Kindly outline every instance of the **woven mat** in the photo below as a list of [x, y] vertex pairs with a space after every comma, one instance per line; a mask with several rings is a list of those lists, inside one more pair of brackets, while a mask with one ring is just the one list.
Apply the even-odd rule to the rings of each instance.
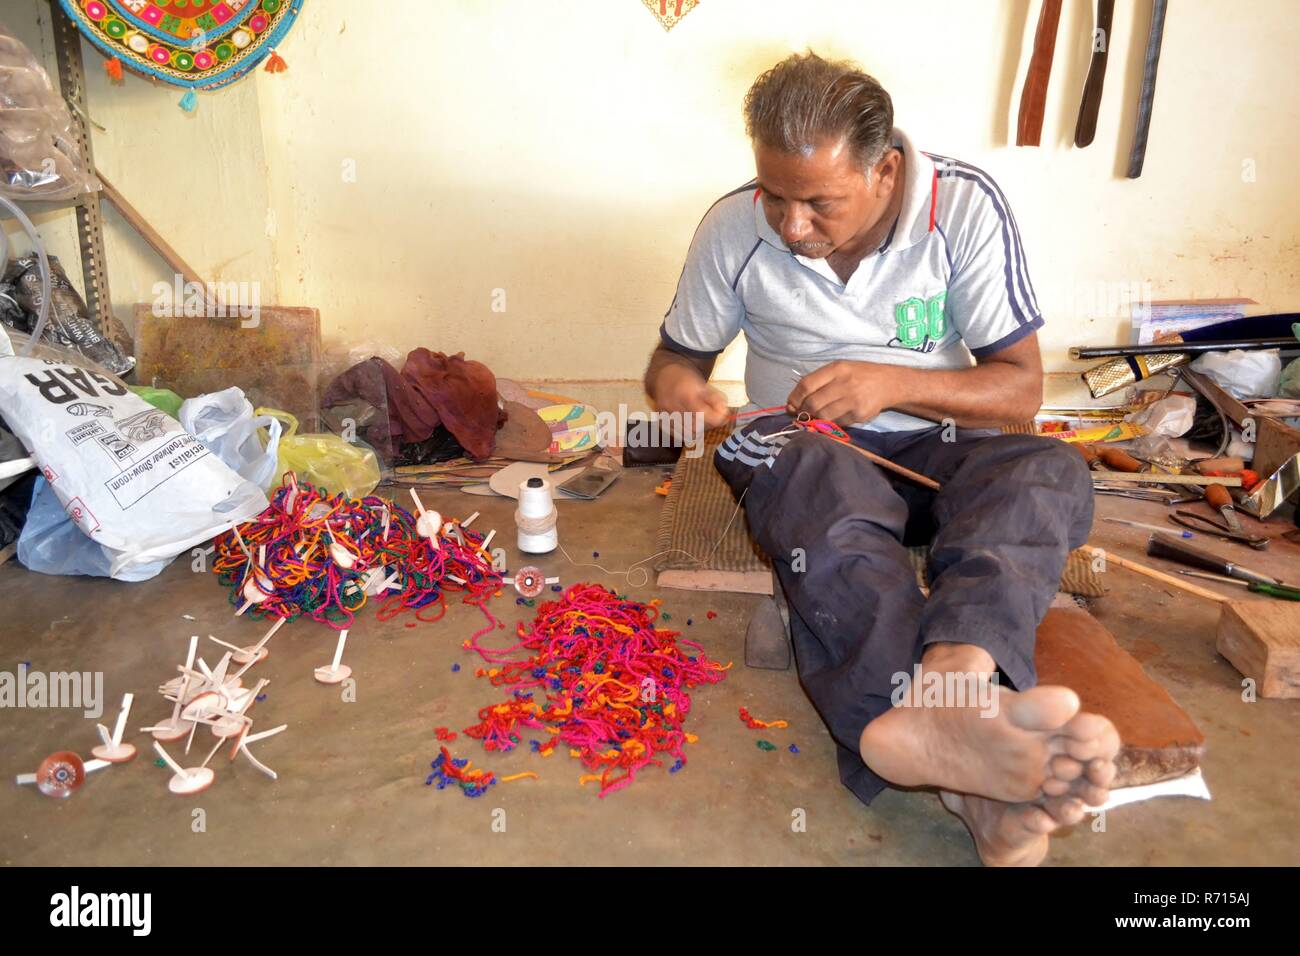
[[[737, 505], [729, 487], [713, 465], [713, 452], [731, 432], [726, 426], [706, 432], [704, 454], [694, 458], [683, 457], [678, 460], [669, 492], [662, 508], [655, 550], [671, 552], [658, 558], [654, 566], [654, 571], [675, 570], [743, 572], [770, 572], [771, 564], [751, 537], [743, 514], [737, 514]], [[1079, 548], [1070, 554], [1061, 576], [1060, 589], [1072, 594], [1094, 597], [1104, 594], [1090, 554]], [[920, 587], [928, 586], [925, 569], [927, 548], [910, 548]], [[725, 526], [726, 534], [719, 540]]]
[[[655, 551], [672, 551], [657, 559], [653, 570], [698, 570], [740, 572], [770, 571], [771, 564], [750, 536], [743, 514], [739, 514], [732, 491], [713, 465], [714, 452], [732, 431], [726, 426], [706, 431], [704, 453], [694, 458], [680, 457], [674, 470], [671, 487], [663, 505]], [[718, 539], [725, 527], [727, 534]]]

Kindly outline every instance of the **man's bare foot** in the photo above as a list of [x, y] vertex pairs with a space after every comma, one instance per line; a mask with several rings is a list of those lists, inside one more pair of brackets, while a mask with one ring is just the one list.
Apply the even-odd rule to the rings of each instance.
[[[860, 754], [873, 771], [899, 786], [928, 786], [1015, 804], [1071, 796], [1093, 806], [1105, 801], [1119, 747], [1119, 737], [1110, 721], [1098, 715], [1080, 713], [1078, 695], [1064, 686], [1041, 686], [1021, 693], [1002, 688], [991, 680], [997, 666], [987, 651], [973, 645], [940, 643], [927, 647], [908, 694], [901, 695], [898, 706], [867, 724], [860, 738]], [[952, 675], [958, 680], [941, 686], [959, 691], [976, 678], [980, 700], [948, 699], [949, 689], [943, 691], [937, 707], [916, 690], [931, 685], [931, 678]]]
[[913, 787], [932, 786], [944, 790], [986, 797], [1008, 803], [1025, 803], [1042, 796], [1045, 783], [1051, 776], [1050, 759], [1066, 749], [1063, 732], [1080, 707], [1077, 695], [1066, 687], [1043, 686], [1019, 693], [995, 686], [990, 688], [997, 705], [988, 711], [972, 706], [898, 706], [868, 723], [860, 738], [861, 757], [873, 771], [895, 785]]
[[1115, 758], [1119, 752], [1120, 740], [1114, 726], [1105, 718], [1095, 714], [1080, 713], [1064, 726], [1053, 746], [1061, 751], [1052, 757], [1049, 766], [1049, 776], [1043, 786], [1043, 794], [1048, 797], [1071, 795], [1083, 800], [1088, 806], [1101, 806], [1108, 797], [1108, 790], [1116, 772]]
[[1084, 807], [1078, 799], [1069, 797], [1052, 798], [1042, 803], [1007, 803], [982, 797], [942, 791], [939, 796], [945, 807], [963, 820], [974, 840], [978, 854], [986, 866], [1037, 866], [1047, 855], [1050, 834], [1060, 827], [1076, 824], [1084, 817]]

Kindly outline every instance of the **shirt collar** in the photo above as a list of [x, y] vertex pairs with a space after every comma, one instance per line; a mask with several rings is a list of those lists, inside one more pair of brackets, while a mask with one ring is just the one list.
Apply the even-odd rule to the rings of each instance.
[[[880, 249], [887, 252], [905, 249], [924, 239], [930, 230], [931, 213], [935, 167], [929, 157], [915, 148], [910, 139], [901, 129], [895, 127], [891, 133], [891, 144], [902, 149], [905, 160], [905, 179], [903, 204], [897, 219]], [[761, 190], [755, 190], [753, 202], [756, 228], [758, 237], [782, 252], [790, 251], [780, 236], [768, 223], [762, 207]], [[796, 255], [797, 260], [807, 265], [823, 260], [811, 260]]]

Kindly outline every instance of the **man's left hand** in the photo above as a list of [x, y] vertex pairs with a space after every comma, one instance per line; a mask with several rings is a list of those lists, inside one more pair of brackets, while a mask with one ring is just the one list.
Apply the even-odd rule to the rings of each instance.
[[869, 421], [886, 409], [905, 401], [899, 390], [900, 367], [885, 364], [859, 361], [837, 360], [817, 369], [802, 378], [787, 398], [787, 410], [794, 415], [804, 411], [813, 418], [832, 420], [842, 425]]

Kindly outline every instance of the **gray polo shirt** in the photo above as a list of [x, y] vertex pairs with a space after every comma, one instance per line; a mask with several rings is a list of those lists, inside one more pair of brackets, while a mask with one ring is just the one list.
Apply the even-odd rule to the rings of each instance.
[[[697, 229], [672, 303], [660, 331], [666, 347], [694, 357], [716, 356], [742, 331], [748, 346], [745, 381], [751, 408], [783, 405], [800, 375], [839, 359], [946, 369], [969, 367], [974, 357], [996, 353], [1042, 326], [1015, 220], [1004, 195], [988, 174], [961, 161], [918, 151], [902, 131], [894, 129], [894, 143], [904, 151], [906, 177], [901, 212], [876, 254], [866, 256], [844, 283], [825, 260], [794, 255], [765, 219], [761, 193], [753, 181], [716, 201]], [[929, 427], [931, 422], [888, 410], [860, 427], [887, 432]]]

